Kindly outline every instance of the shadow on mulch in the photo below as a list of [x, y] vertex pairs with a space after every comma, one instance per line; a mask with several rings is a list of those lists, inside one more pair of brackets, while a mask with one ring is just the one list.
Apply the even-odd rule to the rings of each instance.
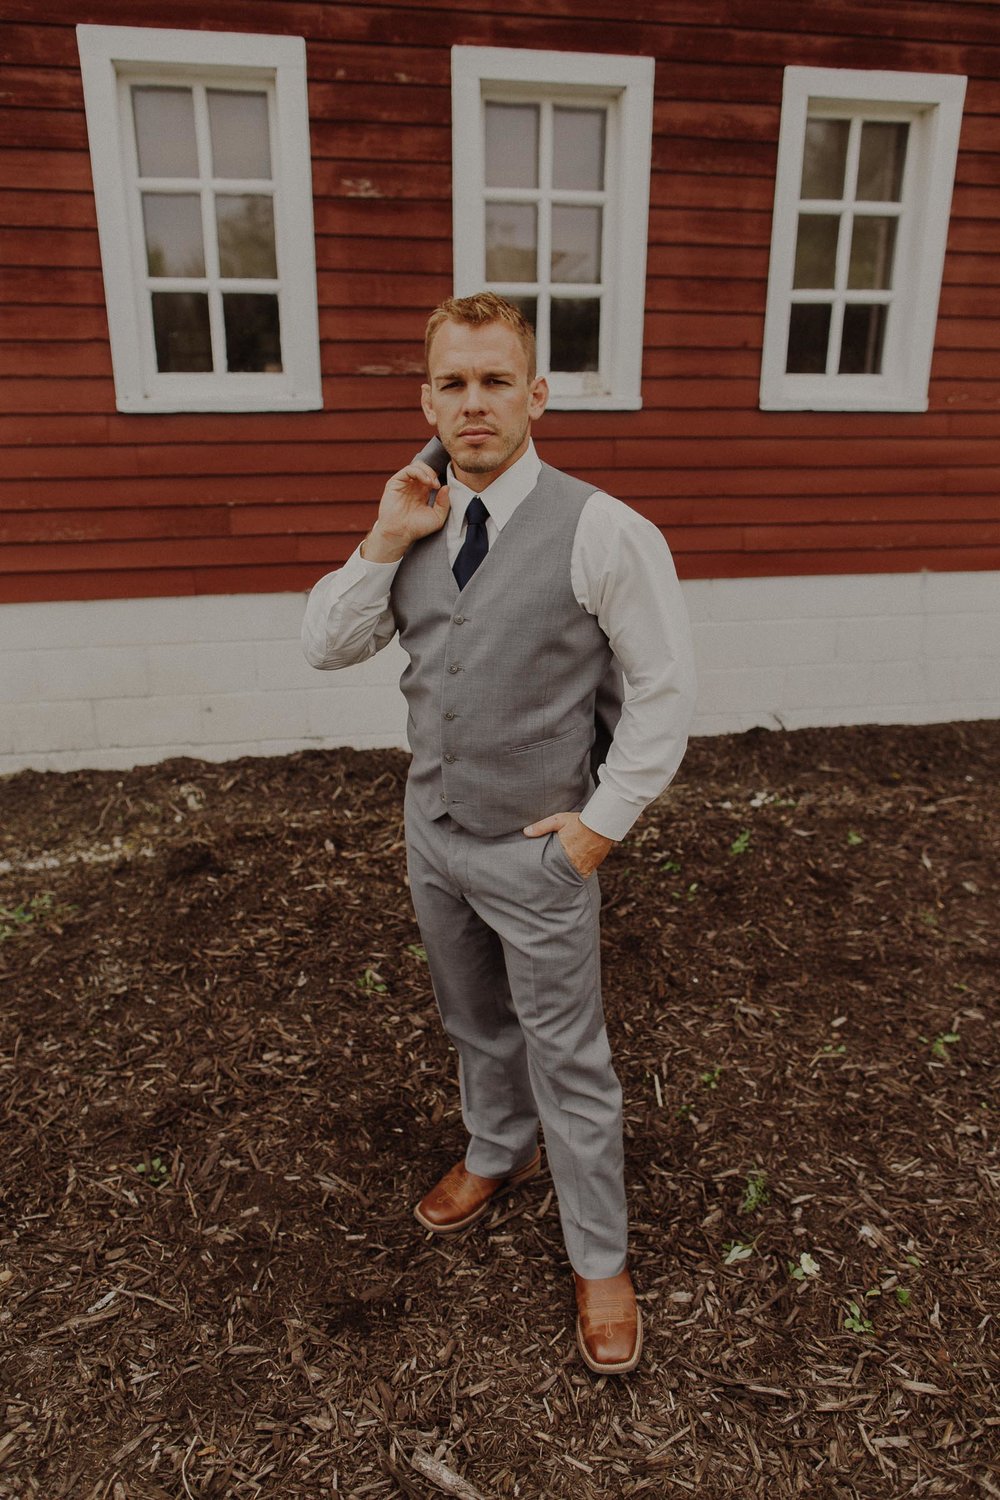
[[625, 1098], [633, 1257], [647, 1331], [645, 1360], [634, 1378], [595, 1382], [575, 1354], [570, 1281], [550, 1185], [544, 1174], [458, 1242], [434, 1242], [414, 1225], [409, 1206], [463, 1148], [453, 1064], [439, 1027], [406, 890], [400, 800], [406, 759], [396, 752], [316, 752], [218, 765], [183, 759], [129, 772], [22, 773], [0, 784], [0, 975], [4, 980], [1, 1131], [6, 1230], [0, 1246], [0, 1495], [127, 1500], [193, 1496], [631, 1497], [1000, 1496], [995, 1330], [1000, 1230], [997, 1153], [997, 797], [1000, 725], [974, 724], [744, 734], [694, 742], [677, 782], [603, 868], [606, 1008]]

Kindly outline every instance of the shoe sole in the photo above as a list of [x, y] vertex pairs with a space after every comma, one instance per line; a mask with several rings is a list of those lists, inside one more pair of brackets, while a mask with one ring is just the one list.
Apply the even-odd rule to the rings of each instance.
[[616, 1363], [599, 1363], [589, 1355], [583, 1338], [580, 1317], [576, 1322], [576, 1340], [582, 1358], [589, 1369], [597, 1375], [614, 1375], [630, 1373], [635, 1370], [640, 1360], [643, 1344], [643, 1331], [641, 1315], [638, 1320], [636, 1345], [633, 1353], [627, 1361]]
[[501, 1185], [479, 1208], [463, 1219], [444, 1225], [435, 1224], [423, 1216], [418, 1205], [413, 1210], [415, 1218], [426, 1230], [439, 1236], [445, 1236], [458, 1234], [485, 1216], [500, 1194], [520, 1185], [538, 1175], [541, 1169], [541, 1156], [539, 1152], [531, 1161], [504, 1180]]

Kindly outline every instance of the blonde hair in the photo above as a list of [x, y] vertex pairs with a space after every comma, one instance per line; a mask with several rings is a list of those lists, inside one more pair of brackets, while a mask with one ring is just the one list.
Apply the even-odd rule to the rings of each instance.
[[483, 291], [467, 297], [446, 299], [430, 315], [425, 330], [425, 363], [429, 371], [429, 357], [433, 338], [445, 322], [455, 322], [473, 326], [483, 326], [496, 322], [509, 326], [518, 337], [527, 359], [529, 380], [534, 379], [536, 371], [536, 351], [534, 330], [516, 305], [495, 293]]

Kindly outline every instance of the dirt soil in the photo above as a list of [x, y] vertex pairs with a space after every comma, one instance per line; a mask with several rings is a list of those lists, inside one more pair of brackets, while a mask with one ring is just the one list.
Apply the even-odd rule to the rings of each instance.
[[625, 1095], [633, 1264], [646, 1324], [646, 1356], [632, 1378], [595, 1380], [575, 1352], [571, 1283], [547, 1173], [457, 1240], [439, 1243], [415, 1224], [410, 1207], [464, 1149], [453, 1056], [441, 1034], [406, 887], [401, 827], [402, 753], [333, 751], [215, 764], [185, 759], [124, 772], [21, 773], [0, 784], [0, 1141], [5, 1209], [0, 1247], [0, 1496], [126, 1500], [196, 1497], [596, 1497], [1000, 1497], [997, 1327], [1000, 1262], [998, 856], [999, 723], [742, 734], [693, 742], [679, 779], [603, 867], [605, 992], [609, 1028]]

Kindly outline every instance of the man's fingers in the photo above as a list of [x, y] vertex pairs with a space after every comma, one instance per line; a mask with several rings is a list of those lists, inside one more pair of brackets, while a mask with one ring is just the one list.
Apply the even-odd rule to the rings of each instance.
[[568, 814], [555, 814], [527, 826], [522, 830], [527, 837], [535, 837], [557, 831], [563, 827], [569, 816]]

